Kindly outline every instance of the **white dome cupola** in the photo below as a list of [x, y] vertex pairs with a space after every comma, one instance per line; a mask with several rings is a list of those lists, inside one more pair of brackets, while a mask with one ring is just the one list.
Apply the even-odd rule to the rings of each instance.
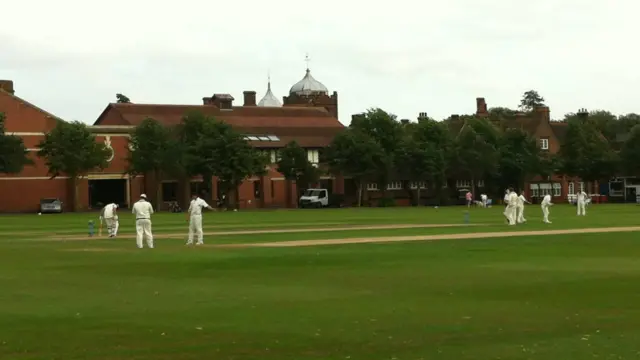
[[[306, 73], [302, 80], [301, 80], [292, 86], [289, 92], [291, 94], [302, 95], [328, 94], [328, 90], [326, 86], [316, 79], [311, 75], [309, 67], [307, 65]], [[307, 55], [306, 60], [308, 64], [309, 58]]]
[[283, 105], [273, 93], [271, 89], [270, 79], [269, 75], [267, 91], [263, 98], [262, 98], [258, 104], [258, 106], [265, 107], [280, 107]]

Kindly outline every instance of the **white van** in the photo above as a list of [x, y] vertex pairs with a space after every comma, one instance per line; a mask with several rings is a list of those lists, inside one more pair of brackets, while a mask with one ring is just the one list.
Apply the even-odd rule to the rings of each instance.
[[299, 205], [301, 208], [308, 207], [313, 207], [317, 208], [326, 207], [329, 205], [329, 194], [327, 189], [307, 189], [299, 199]]

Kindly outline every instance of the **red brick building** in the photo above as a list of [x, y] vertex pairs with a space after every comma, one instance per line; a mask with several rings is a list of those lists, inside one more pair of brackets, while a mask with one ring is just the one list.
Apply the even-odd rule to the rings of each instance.
[[[239, 193], [240, 206], [244, 208], [268, 207], [289, 207], [295, 205], [295, 184], [290, 187], [292, 195], [287, 197], [285, 179], [274, 168], [279, 148], [294, 140], [308, 151], [309, 162], [319, 163], [319, 153], [344, 126], [338, 120], [337, 92], [330, 94], [324, 85], [312, 77], [308, 69], [302, 80], [292, 86], [282, 105], [273, 94], [268, 83], [266, 95], [257, 103], [256, 91], [244, 91], [242, 104], [234, 104], [235, 99], [230, 94], [216, 94], [202, 99], [202, 105], [135, 104], [108, 104], [91, 127], [99, 141], [105, 143], [113, 154], [106, 169], [92, 173], [80, 181], [79, 200], [82, 210], [95, 208], [108, 201], [114, 201], [124, 205], [131, 204], [141, 193], [156, 194], [155, 181], [144, 176], [130, 178], [125, 174], [129, 132], [146, 118], [151, 117], [166, 125], [177, 125], [188, 111], [196, 110], [230, 124], [245, 135], [246, 139], [255, 147], [270, 152], [272, 163], [266, 176], [248, 179], [240, 186]], [[65, 177], [50, 179], [45, 164], [34, 155], [35, 166], [26, 166], [22, 173], [15, 175], [0, 175], [0, 212], [23, 212], [36, 211], [41, 198], [60, 198], [68, 211], [71, 200], [70, 180]], [[54, 129], [59, 118], [16, 96], [12, 81], [0, 81], [0, 112], [5, 112], [7, 132], [22, 137], [30, 151], [37, 151], [36, 146], [42, 140], [45, 133]], [[162, 203], [183, 199], [188, 188], [174, 180], [167, 180], [162, 183]], [[339, 194], [344, 192], [344, 180], [340, 177], [323, 176], [319, 185]], [[202, 179], [193, 179], [190, 188], [195, 191]], [[217, 182], [214, 177], [212, 195], [217, 198]]]

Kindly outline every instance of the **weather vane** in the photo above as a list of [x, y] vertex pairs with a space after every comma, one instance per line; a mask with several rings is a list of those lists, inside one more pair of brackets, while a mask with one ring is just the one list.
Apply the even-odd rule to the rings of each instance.
[[310, 58], [308, 52], [305, 57], [305, 61], [307, 64], [307, 70], [309, 70], [309, 66]]

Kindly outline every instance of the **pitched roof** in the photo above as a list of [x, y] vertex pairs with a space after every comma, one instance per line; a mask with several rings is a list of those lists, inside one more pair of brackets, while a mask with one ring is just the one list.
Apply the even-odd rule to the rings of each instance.
[[[221, 109], [214, 105], [169, 105], [122, 103], [110, 103], [93, 125], [125, 125], [136, 126], [147, 118], [152, 118], [168, 126], [179, 124], [182, 120], [183, 116], [192, 111], [198, 111], [207, 116], [211, 116], [233, 126], [245, 135], [276, 135], [281, 141], [250, 141], [255, 147], [281, 147], [292, 140], [296, 140], [301, 146], [312, 147], [323, 147], [329, 144], [335, 135], [344, 129], [343, 125], [324, 108], [316, 107], [272, 107], [240, 106], [229, 109]], [[102, 123], [108, 118], [108, 123]]]
[[9, 97], [22, 103], [25, 105], [30, 107], [34, 109], [48, 117], [57, 121], [63, 121], [62, 119], [55, 115], [35, 105], [16, 95], [11, 93], [0, 87], [0, 95], [4, 95]]
[[549, 122], [553, 132], [556, 137], [560, 142], [564, 142], [565, 139], [567, 134], [568, 128], [568, 124], [564, 122], [557, 121], [556, 121]]

